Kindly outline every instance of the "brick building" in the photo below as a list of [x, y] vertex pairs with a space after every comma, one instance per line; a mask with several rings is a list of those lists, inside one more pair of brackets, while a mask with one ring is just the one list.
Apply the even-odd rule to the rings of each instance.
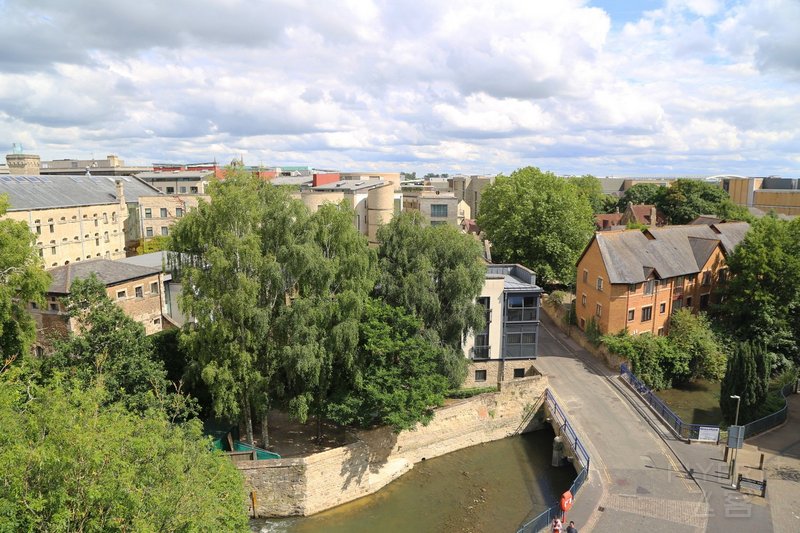
[[631, 334], [650, 333], [657, 335], [665, 334], [670, 314], [675, 310], [685, 307], [691, 308], [694, 312], [706, 310], [714, 297], [715, 289], [727, 279], [726, 257], [741, 242], [749, 228], [749, 223], [738, 222], [707, 225], [671, 226], [641, 230], [608, 231], [596, 233], [577, 262], [576, 315], [579, 327], [585, 331], [592, 320], [596, 323], [601, 333], [614, 333], [627, 329]]
[[127, 315], [143, 325], [148, 335], [162, 330], [163, 301], [162, 303], [163, 283], [161, 269], [140, 266], [117, 261], [98, 259], [58, 267], [50, 270], [52, 282], [45, 296], [45, 306], [41, 308], [37, 304], [29, 303], [29, 310], [37, 323], [37, 338], [34, 350], [39, 354], [46, 353], [52, 348], [52, 339], [78, 330], [77, 320], [69, 317], [61, 300], [70, 294], [70, 288], [75, 279], [86, 279], [93, 273], [105, 284], [108, 297], [123, 309]]
[[187, 213], [196, 208], [200, 200], [209, 201], [209, 197], [204, 195], [167, 195], [140, 196], [138, 214], [139, 226], [139, 233], [144, 240], [158, 236], [169, 236], [170, 228]]

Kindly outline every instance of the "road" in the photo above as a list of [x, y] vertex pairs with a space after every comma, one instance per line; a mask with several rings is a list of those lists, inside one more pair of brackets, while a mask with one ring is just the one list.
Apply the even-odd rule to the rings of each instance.
[[[646, 531], [650, 532], [743, 531], [772, 531], [768, 509], [764, 503], [740, 495], [726, 486], [730, 481], [722, 479], [726, 464], [719, 460], [722, 450], [712, 445], [695, 444], [689, 445], [677, 440], [636, 395], [619, 380], [617, 374], [607, 369], [559, 330], [552, 320], [543, 313], [536, 367], [549, 377], [550, 385], [591, 456], [592, 468], [589, 482], [580, 493], [570, 516], [581, 531]], [[703, 478], [696, 481], [687, 471], [703, 472]], [[743, 516], [745, 503], [750, 516]]]

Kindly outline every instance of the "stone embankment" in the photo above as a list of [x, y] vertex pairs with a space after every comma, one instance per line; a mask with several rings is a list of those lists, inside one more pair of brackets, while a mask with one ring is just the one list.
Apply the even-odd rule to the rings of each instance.
[[536, 417], [549, 381], [545, 376], [538, 375], [500, 383], [499, 392], [484, 394], [459, 401], [439, 409], [430, 424], [397, 434], [386, 428], [358, 432], [354, 443], [304, 457], [236, 463], [245, 478], [248, 490], [255, 492], [256, 514], [261, 517], [306, 516], [343, 504], [375, 492], [411, 469], [415, 463], [467, 447], [537, 429], [543, 422]]

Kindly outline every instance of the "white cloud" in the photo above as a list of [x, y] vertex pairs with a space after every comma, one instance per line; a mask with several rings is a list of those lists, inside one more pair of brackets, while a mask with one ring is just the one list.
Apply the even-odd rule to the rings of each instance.
[[497, 172], [532, 163], [560, 172], [609, 174], [632, 173], [726, 171], [738, 173], [799, 173], [795, 147], [800, 144], [800, 31], [800, 5], [794, 0], [671, 0], [623, 25], [613, 25], [609, 15], [586, 0], [484, 2], [346, 0], [335, 4], [310, 0], [196, 0], [117, 2], [8, 1], [0, 3], [6, 45], [0, 52], [0, 146], [21, 141], [47, 159], [115, 152], [129, 162], [146, 163], [162, 159], [227, 161], [239, 153], [255, 164], [305, 163], [322, 167]]

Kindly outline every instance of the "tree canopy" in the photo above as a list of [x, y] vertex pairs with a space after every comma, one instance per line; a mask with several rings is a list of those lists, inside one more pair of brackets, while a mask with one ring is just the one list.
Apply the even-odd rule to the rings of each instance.
[[601, 181], [593, 175], [586, 175], [567, 178], [578, 187], [578, 192], [588, 200], [592, 208], [594, 214], [609, 213], [613, 212], [617, 205], [617, 199], [603, 192]]
[[175, 425], [158, 416], [131, 413], [121, 403], [109, 403], [108, 391], [98, 384], [85, 386], [57, 381], [40, 386], [17, 370], [0, 370], [0, 469], [3, 481], [0, 485], [0, 531], [248, 531], [242, 478], [231, 461], [219, 452], [211, 452], [209, 438], [203, 438], [199, 421]]
[[800, 364], [800, 284], [792, 282], [800, 270], [800, 218], [787, 223], [772, 216], [766, 216], [754, 222], [744, 239], [727, 259], [730, 276], [723, 290], [721, 305], [717, 306], [715, 311], [717, 322], [738, 341], [750, 341], [765, 346], [777, 365], [781, 367], [786, 359]]
[[44, 294], [50, 283], [50, 276], [43, 270], [43, 266], [35, 247], [36, 238], [26, 223], [3, 218], [9, 206], [6, 195], [0, 195], [0, 364], [9, 359], [23, 357], [28, 353], [35, 338], [35, 323], [25, 307], [32, 301], [42, 303]]
[[688, 373], [684, 376], [676, 376], [677, 381], [689, 382], [701, 378], [717, 381], [723, 377], [726, 366], [726, 357], [720, 342], [715, 334], [707, 317], [704, 313], [695, 314], [685, 307], [672, 314], [670, 318], [668, 337], [673, 347], [679, 352], [688, 356]]
[[493, 259], [502, 262], [520, 263], [534, 270], [543, 283], [572, 283], [575, 275], [575, 263], [594, 232], [593, 213], [590, 203], [573, 182], [558, 177], [550, 172], [543, 172], [533, 166], [514, 171], [510, 176], [498, 176], [493, 184], [485, 189], [482, 195], [478, 223], [492, 244]]

